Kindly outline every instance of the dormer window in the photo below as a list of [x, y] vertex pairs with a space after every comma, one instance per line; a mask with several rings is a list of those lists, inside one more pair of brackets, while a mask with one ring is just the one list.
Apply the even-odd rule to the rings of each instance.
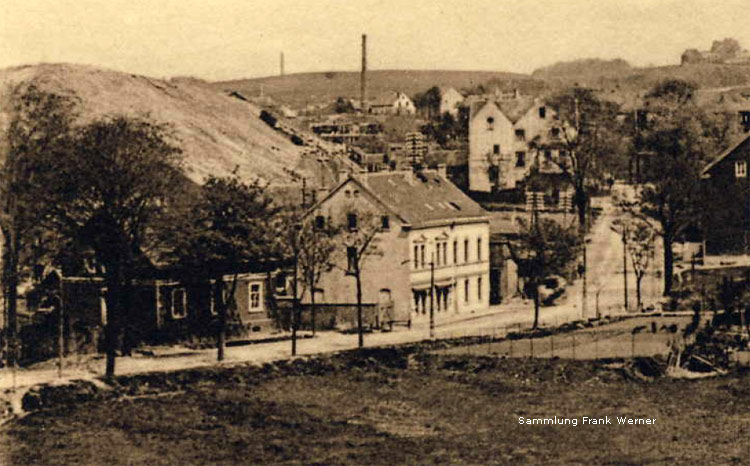
[[487, 130], [489, 131], [493, 131], [494, 129], [494, 121], [495, 123], [494, 117], [488, 117], [486, 121], [487, 123]]
[[739, 161], [735, 162], [735, 177], [738, 178], [745, 178], [747, 175], [747, 162], [745, 161]]

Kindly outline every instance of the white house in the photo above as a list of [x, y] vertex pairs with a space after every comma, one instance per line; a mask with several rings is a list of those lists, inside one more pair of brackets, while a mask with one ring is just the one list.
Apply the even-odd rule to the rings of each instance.
[[[469, 189], [473, 191], [488, 192], [500, 189], [511, 189], [516, 187], [517, 183], [527, 177], [533, 166], [539, 167], [542, 172], [554, 172], [560, 169], [551, 160], [564, 161], [565, 154], [554, 147], [556, 142], [560, 142], [562, 137], [560, 122], [554, 112], [539, 99], [519, 98], [498, 101], [493, 99], [472, 102], [469, 125]], [[541, 146], [536, 148], [528, 144], [537, 138]]]
[[381, 95], [369, 103], [369, 112], [375, 114], [395, 114], [399, 115], [406, 114], [411, 115], [416, 113], [416, 108], [412, 100], [407, 95], [402, 92], [394, 91], [390, 91]]
[[[429, 313], [431, 288], [433, 309], [438, 319], [450, 315], [470, 313], [485, 310], [489, 305], [490, 281], [490, 234], [488, 213], [437, 171], [400, 171], [363, 174], [350, 176], [315, 206], [312, 212], [320, 222], [330, 221], [352, 225], [352, 211], [370, 211], [382, 224], [377, 239], [377, 252], [366, 258], [362, 269], [363, 301], [368, 304], [391, 303], [394, 321], [426, 319]], [[350, 305], [356, 302], [355, 280], [347, 274], [346, 254], [342, 254], [341, 265], [322, 278], [319, 291], [321, 302], [328, 304]]]
[[455, 117], [458, 115], [459, 107], [464, 101], [464, 96], [453, 87], [440, 88], [441, 99], [440, 104], [440, 114], [448, 113]]

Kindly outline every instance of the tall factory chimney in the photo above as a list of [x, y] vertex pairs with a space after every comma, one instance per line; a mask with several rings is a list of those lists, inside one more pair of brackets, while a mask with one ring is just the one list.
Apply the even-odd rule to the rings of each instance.
[[367, 83], [366, 79], [367, 67], [367, 49], [367, 35], [363, 33], [362, 38], [362, 56], [361, 79], [361, 110], [363, 113], [367, 113]]
[[280, 76], [284, 76], [284, 54], [282, 51], [280, 54]]

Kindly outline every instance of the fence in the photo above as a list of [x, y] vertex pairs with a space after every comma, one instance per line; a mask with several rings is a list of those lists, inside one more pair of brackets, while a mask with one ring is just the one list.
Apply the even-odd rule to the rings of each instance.
[[600, 327], [558, 332], [543, 328], [536, 333], [519, 333], [520, 325], [488, 329], [482, 334], [475, 332], [456, 333], [453, 337], [473, 336], [480, 341], [437, 351], [442, 354], [510, 357], [560, 358], [588, 360], [667, 355], [675, 348], [684, 348], [687, 343], [681, 332], [674, 328], [639, 329], [635, 331], [631, 328], [622, 327], [614, 329]]

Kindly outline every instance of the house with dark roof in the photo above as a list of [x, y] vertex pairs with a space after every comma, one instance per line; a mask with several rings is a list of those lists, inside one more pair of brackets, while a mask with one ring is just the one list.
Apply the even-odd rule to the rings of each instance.
[[705, 253], [709, 255], [738, 254], [750, 254], [750, 178], [748, 178], [748, 167], [750, 163], [750, 136], [746, 136], [720, 154], [702, 169], [703, 188], [705, 195], [711, 204], [711, 209], [704, 209], [702, 221], [705, 244]]
[[[377, 318], [381, 321], [411, 321], [428, 318], [431, 302], [437, 319], [447, 316], [481, 311], [489, 307], [490, 238], [488, 213], [447, 179], [444, 173], [427, 170], [415, 173], [410, 171], [385, 172], [351, 175], [319, 202], [310, 212], [318, 222], [333, 222], [357, 228], [356, 212], [367, 212], [380, 223], [376, 253], [365, 258], [362, 269], [363, 301], [376, 314], [367, 314], [366, 319], [371, 325]], [[356, 302], [355, 281], [347, 271], [347, 254], [341, 254], [340, 265], [324, 276], [316, 293], [316, 304], [349, 306]], [[303, 303], [309, 302], [309, 293], [301, 298]]]
[[[469, 191], [488, 192], [517, 188], [522, 181], [526, 179], [533, 170], [544, 173], [554, 174], [560, 172], [559, 167], [554, 161], [564, 163], [565, 153], [555, 146], [561, 139], [560, 122], [552, 110], [539, 99], [521, 96], [510, 99], [498, 99], [492, 98], [472, 101], [469, 117]], [[530, 145], [533, 140], [537, 145]]]

